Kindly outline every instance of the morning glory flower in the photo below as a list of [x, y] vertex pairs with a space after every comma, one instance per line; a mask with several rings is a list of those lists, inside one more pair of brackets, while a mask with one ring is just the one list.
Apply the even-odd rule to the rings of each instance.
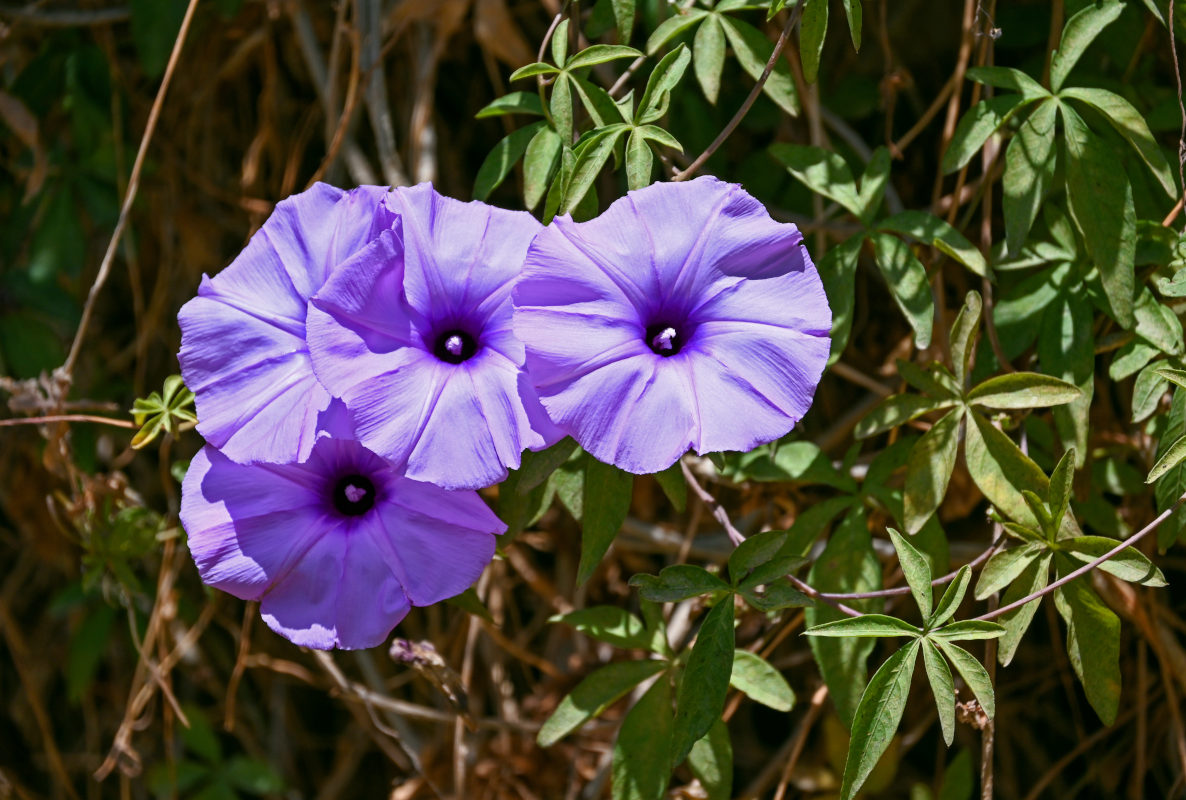
[[408, 477], [448, 488], [476, 488], [497, 483], [519, 464], [522, 450], [542, 448], [558, 439], [523, 372], [524, 348], [512, 331], [510, 293], [531, 241], [541, 226], [528, 213], [503, 210], [478, 202], [465, 203], [438, 195], [429, 183], [393, 191], [386, 200], [388, 209], [402, 220], [402, 260], [358, 260], [336, 272], [314, 296], [309, 318], [309, 341], [314, 370], [325, 387], [349, 407], [361, 443], [405, 470]]
[[305, 341], [308, 300], [336, 268], [353, 257], [390, 258], [398, 244], [398, 222], [382, 202], [388, 188], [367, 185], [348, 192], [320, 183], [281, 202], [237, 258], [213, 279], [203, 276], [197, 296], [182, 307], [178, 317], [183, 337], [179, 358], [185, 384], [195, 392], [199, 432], [233, 461], [287, 462], [307, 459], [332, 398], [313, 374]]
[[390, 464], [352, 439], [320, 436], [306, 462], [294, 464], [237, 464], [208, 444], [192, 461], [184, 482], [180, 516], [188, 535], [189, 548], [204, 582], [242, 599], [259, 600], [261, 614], [271, 629], [299, 645], [314, 648], [365, 648], [380, 645], [412, 606], [425, 606], [461, 593], [479, 577], [495, 552], [495, 536], [507, 529], [475, 492], [452, 492], [401, 476]]
[[662, 471], [686, 452], [744, 451], [787, 434], [808, 409], [828, 358], [831, 315], [820, 279], [795, 225], [773, 222], [761, 204], [738, 186], [704, 176], [688, 183], [659, 183], [627, 194], [590, 222], [575, 223], [567, 216], [558, 218], [535, 238], [514, 295], [514, 330], [527, 348], [526, 368], [552, 421], [598, 459], [638, 474]]

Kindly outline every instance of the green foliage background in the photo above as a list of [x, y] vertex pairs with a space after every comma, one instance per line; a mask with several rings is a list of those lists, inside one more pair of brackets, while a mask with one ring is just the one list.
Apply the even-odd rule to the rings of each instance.
[[[185, 0], [132, 0], [124, 5], [49, 3], [0, 8], [0, 382], [7, 409], [0, 441], [0, 798], [79, 797], [753, 797], [1167, 797], [1182, 793], [1186, 762], [1186, 625], [1178, 579], [1186, 520], [1186, 376], [1182, 321], [1186, 291], [1178, 133], [1185, 124], [1171, 41], [1184, 11], [1157, 0], [772, 0], [584, 0], [342, 0], [335, 4], [233, 0], [200, 1], [182, 40]], [[198, 445], [189, 393], [176, 378], [176, 309], [237, 252], [278, 201], [318, 178], [340, 185], [432, 181], [444, 194], [587, 219], [630, 189], [699, 172], [737, 182], [805, 233], [835, 313], [831, 362], [809, 416], [785, 440], [747, 452], [690, 458], [659, 475], [631, 478], [563, 441], [486, 493], [513, 531], [476, 589], [400, 624], [397, 653], [316, 654], [293, 647], [256, 624], [256, 608], [200, 586], [176, 522], [179, 480]], [[184, 41], [106, 282], [96, 281], [176, 42]]]

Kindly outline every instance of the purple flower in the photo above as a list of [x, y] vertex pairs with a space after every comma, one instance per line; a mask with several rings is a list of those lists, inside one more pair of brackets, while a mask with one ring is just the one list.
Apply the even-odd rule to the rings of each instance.
[[526, 368], [552, 421], [600, 460], [641, 475], [666, 469], [691, 447], [699, 453], [749, 449], [787, 434], [808, 408], [828, 357], [831, 316], [821, 282], [795, 225], [773, 222], [761, 204], [737, 186], [706, 177], [686, 183], [655, 184], [616, 201], [599, 217], [583, 224], [559, 217], [534, 240], [514, 296], [514, 329], [527, 348]]
[[281, 202], [239, 256], [212, 280], [204, 275], [197, 296], [183, 306], [178, 316], [183, 336], [179, 359], [186, 385], [195, 392], [200, 434], [233, 461], [288, 462], [307, 458], [332, 397], [313, 375], [305, 340], [308, 300], [335, 268], [354, 257], [392, 258], [399, 245], [397, 221], [381, 202], [387, 187], [364, 186], [348, 192], [321, 183]]
[[510, 292], [539, 224], [527, 213], [502, 210], [479, 202], [463, 203], [437, 194], [429, 183], [395, 191], [386, 200], [389, 210], [400, 217], [403, 235], [403, 260], [357, 260], [336, 272], [314, 298], [309, 317], [309, 343], [316, 375], [332, 394], [343, 399], [352, 414], [357, 435], [368, 448], [405, 468], [407, 476], [449, 488], [475, 488], [499, 482], [519, 463], [522, 450], [541, 448], [559, 439], [523, 372], [524, 348], [512, 332]]
[[319, 437], [307, 462], [287, 465], [236, 464], [208, 445], [194, 458], [184, 481], [180, 516], [189, 536], [189, 547], [204, 582], [243, 599], [260, 599], [262, 616], [270, 628], [299, 645], [316, 648], [365, 648], [380, 644], [412, 606], [426, 606], [462, 592], [478, 578], [495, 551], [495, 535], [507, 529], [475, 492], [451, 492], [400, 476], [389, 464], [351, 439]]

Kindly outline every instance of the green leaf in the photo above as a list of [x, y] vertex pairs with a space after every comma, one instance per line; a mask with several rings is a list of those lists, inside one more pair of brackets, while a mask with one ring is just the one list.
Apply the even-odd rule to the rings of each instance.
[[1087, 250], [1098, 269], [1112, 315], [1123, 328], [1131, 329], [1135, 323], [1133, 312], [1136, 227], [1132, 188], [1125, 172], [1106, 143], [1090, 132], [1085, 123], [1067, 104], [1061, 104], [1060, 111], [1063, 119], [1067, 159], [1066, 184], [1069, 207], [1076, 225], [1083, 235]]
[[663, 800], [671, 771], [670, 754], [673, 738], [672, 690], [667, 676], [661, 676], [625, 716], [614, 744], [612, 756], [612, 800]]
[[1172, 368], [1162, 364], [1160, 365], [1155, 365], [1155, 373], [1165, 380], [1174, 384], [1180, 387], [1186, 388], [1186, 370]]
[[731, 672], [730, 684], [753, 700], [778, 711], [789, 712], [794, 705], [795, 696], [790, 686], [780, 672], [764, 659], [758, 655], [742, 649], [735, 649]]
[[973, 620], [962, 620], [947, 625], [932, 632], [933, 639], [945, 639], [950, 641], [963, 640], [974, 640], [999, 638], [1004, 632], [1004, 628], [997, 623], [989, 621]]
[[861, 46], [861, 42], [863, 22], [863, 18], [862, 0], [842, 0], [849, 27], [851, 39], [855, 50], [859, 52]]
[[1100, 32], [1119, 17], [1125, 6], [1118, 0], [1096, 0], [1069, 18], [1064, 28], [1058, 49], [1053, 53], [1050, 64], [1050, 83], [1052, 91], [1059, 92], [1067, 76], [1087, 48]]
[[994, 593], [999, 592], [1019, 577], [1031, 562], [1039, 558], [1044, 550], [1042, 544], [1030, 543], [1022, 546], [997, 551], [986, 562], [977, 581], [973, 596], [978, 600], [984, 600]]
[[559, 73], [552, 85], [549, 106], [550, 113], [554, 127], [562, 142], [567, 143], [572, 142], [574, 133], [572, 93], [571, 77], [564, 73]]
[[[1099, 569], [1125, 581], [1151, 587], [1160, 588], [1168, 585], [1162, 572], [1145, 555], [1135, 548], [1130, 546], [1100, 565]], [[1080, 561], [1088, 563], [1108, 553], [1120, 544], [1117, 540], [1100, 536], [1081, 536], [1060, 542], [1061, 548]]]
[[828, 23], [828, 0], [801, 0], [803, 8], [800, 26], [800, 54], [805, 82], [811, 84], [817, 81], [820, 60]]
[[769, 152], [786, 167], [793, 176], [813, 191], [835, 201], [859, 218], [863, 208], [850, 168], [846, 161], [838, 154], [818, 147], [783, 143], [771, 145]]
[[817, 264], [832, 313], [831, 344], [829, 358], [829, 365], [837, 360], [846, 346], [851, 329], [853, 313], [855, 276], [864, 236], [854, 235], [829, 250]]
[[594, 638], [622, 648], [631, 649], [647, 649], [650, 644], [650, 635], [642, 621], [635, 615], [623, 609], [613, 606], [596, 606], [552, 617], [550, 621], [564, 623]]
[[667, 469], [653, 475], [669, 500], [677, 511], [681, 512], [685, 510], [687, 502], [687, 484], [684, 478], [679, 461]]
[[693, 597], [718, 591], [727, 591], [731, 589], [730, 585], [701, 567], [688, 564], [674, 564], [663, 568], [657, 576], [645, 574], [634, 575], [629, 581], [630, 585], [638, 588], [642, 597], [653, 602], [677, 602]]
[[1081, 391], [1072, 384], [1045, 374], [1029, 372], [1013, 372], [992, 377], [973, 388], [967, 395], [968, 403], [992, 409], [1027, 409], [1059, 405], [1074, 401], [1080, 397]]
[[857, 423], [853, 434], [856, 439], [864, 439], [892, 429], [920, 416], [943, 406], [943, 404], [927, 396], [911, 394], [892, 395], [884, 400]]
[[530, 142], [540, 130], [546, 127], [547, 122], [539, 121], [517, 130], [498, 142], [479, 168], [475, 181], [473, 195], [475, 199], [485, 200], [496, 187], [502, 182], [525, 152]]
[[[775, 580], [765, 579], [760, 580], [756, 577], [758, 573], [774, 565], [772, 561], [742, 583], [738, 588], [740, 594], [750, 605], [759, 610], [768, 612], [781, 610], [790, 607], [808, 607], [814, 603], [810, 597], [794, 588], [788, 579], [784, 578]], [[765, 591], [757, 594], [756, 587], [765, 582]], [[804, 559], [795, 559], [800, 562]]]
[[562, 143], [558, 134], [549, 127], [544, 127], [532, 138], [526, 149], [524, 160], [524, 206], [531, 211], [538, 205], [545, 195], [548, 186], [559, 165]]
[[916, 348], [924, 349], [930, 345], [934, 314], [932, 294], [926, 270], [910, 249], [902, 240], [883, 232], [875, 232], [869, 235], [874, 245], [876, 261], [884, 276], [893, 297], [914, 331]]
[[1120, 95], [1105, 89], [1076, 87], [1063, 90], [1059, 97], [1083, 102], [1100, 112], [1132, 146], [1150, 169], [1166, 192], [1173, 197], [1177, 192], [1176, 183], [1168, 163], [1141, 113]]
[[229, 784], [240, 791], [259, 796], [283, 794], [285, 788], [284, 780], [272, 770], [268, 764], [242, 756], [234, 756], [226, 762], [222, 774]]
[[643, 125], [660, 119], [666, 112], [672, 91], [682, 78], [691, 59], [691, 54], [685, 45], [681, 44], [661, 59], [652, 72], [639, 104], [639, 108], [634, 121], [636, 125]]
[[524, 66], [514, 71], [509, 78], [510, 82], [522, 79], [544, 75], [550, 75], [559, 73], [560, 69], [552, 65], [542, 62], [535, 62]]
[[854, 717], [848, 754], [844, 770], [841, 792], [841, 800], [851, 800], [867, 779], [888, 746], [902, 718], [919, 649], [919, 641], [915, 640], [890, 656], [872, 677], [862, 696]]
[[[723, 16], [719, 18], [723, 24], [726, 35], [742, 68], [756, 81], [760, 78], [773, 51], [774, 43], [769, 41], [761, 31], [749, 24], [735, 18]], [[799, 115], [799, 102], [794, 80], [785, 60], [779, 59], [763, 87], [763, 92], [789, 115], [795, 117]]]
[[1022, 124], [1007, 147], [1005, 158], [1005, 170], [1002, 181], [1003, 193], [1003, 212], [1008, 253], [1019, 255], [1053, 179], [1055, 168], [1055, 124], [1058, 102], [1041, 102]]
[[1157, 347], [1161, 351], [1171, 355], [1180, 355], [1183, 350], [1183, 331], [1181, 322], [1171, 308], [1157, 300], [1147, 288], [1141, 287], [1134, 310], [1136, 323], [1135, 332], [1138, 336]]
[[1011, 518], [1032, 526], [1034, 522], [1033, 516], [1021, 498], [1021, 490], [1029, 489], [1044, 495], [1048, 490], [1048, 479], [1039, 467], [1007, 436], [976, 411], [970, 411], [970, 424], [965, 425], [965, 456], [969, 472], [974, 481], [989, 501]]
[[155, 80], [163, 74], [185, 15], [187, 4], [184, 0], [130, 0], [129, 5], [131, 33], [144, 74], [151, 80]]
[[471, 587], [465, 591], [445, 600], [446, 604], [459, 608], [467, 613], [493, 623], [494, 618], [477, 594], [475, 588]]
[[599, 715], [607, 708], [644, 680], [664, 670], [667, 666], [667, 662], [655, 660], [635, 660], [611, 663], [593, 672], [578, 684], [574, 690], [564, 698], [541, 728], [537, 736], [537, 743], [542, 747], [549, 747], [577, 729], [588, 720]]
[[907, 540], [891, 527], [887, 531], [896, 551], [901, 569], [925, 621], [931, 616], [933, 599], [931, 582], [932, 572], [926, 557]]
[[624, 521], [630, 506], [633, 477], [614, 466], [605, 464], [591, 457], [586, 462], [583, 498], [583, 505], [581, 554], [577, 578], [578, 584], [584, 583], [596, 569]]
[[990, 677], [982, 664], [966, 650], [944, 639], [934, 639], [935, 643], [956, 669], [980, 704], [989, 719], [995, 718], [995, 695]]
[[628, 189], [633, 191], [646, 187], [651, 183], [654, 156], [644, 136], [641, 135], [638, 129], [633, 129], [628, 138], [626, 148], [626, 169]]
[[966, 296], [965, 302], [953, 324], [950, 340], [952, 366], [957, 383], [960, 388], [965, 387], [973, 351], [974, 336], [978, 330], [982, 311], [982, 300], [979, 292], [969, 291]]
[[1072, 492], [1076, 454], [1074, 450], [1069, 450], [1059, 461], [1051, 475], [1049, 494], [1049, 505], [1052, 510], [1052, 519], [1056, 525], [1060, 523], [1069, 508]]
[[696, 31], [693, 43], [693, 61], [694, 73], [706, 99], [713, 105], [717, 103], [726, 50], [725, 34], [717, 15], [710, 15]]
[[987, 85], [1002, 89], [1008, 89], [1018, 92], [1025, 100], [1032, 100], [1049, 97], [1050, 93], [1031, 77], [1018, 69], [996, 66], [976, 66], [968, 69], [966, 74], [969, 79]]
[[1132, 420], [1134, 424], [1142, 422], [1152, 416], [1158, 409], [1162, 399], [1168, 388], [1168, 383], [1165, 377], [1165, 369], [1159, 367], [1160, 362], [1154, 362], [1140, 370], [1134, 383], [1132, 399]]
[[630, 127], [623, 124], [615, 124], [598, 130], [589, 137], [583, 149], [579, 152], [568, 184], [565, 188], [564, 200], [561, 206], [561, 213], [573, 213], [581, 203], [611, 154], [617, 142]]
[[[834, 530], [823, 551], [811, 568], [807, 581], [820, 592], [866, 592], [881, 589], [881, 567], [873, 548], [864, 511], [858, 506], [852, 510]], [[828, 687], [839, 716], [846, 726], [851, 727], [858, 702], [865, 684], [865, 663], [876, 643], [868, 638], [848, 638], [834, 639], [812, 636], [809, 643], [823, 679]], [[824, 603], [805, 609], [806, 624], [811, 627], [844, 617], [841, 612]], [[874, 601], [855, 601], [851, 604], [859, 611], [878, 607]]]
[[636, 0], [610, 0], [616, 28], [622, 41], [627, 41], [633, 28]]
[[565, 70], [575, 70], [625, 58], [635, 58], [643, 56], [642, 52], [632, 47], [621, 45], [593, 44], [572, 56], [565, 65]]
[[705, 800], [729, 800], [732, 796], [733, 762], [732, 746], [727, 726], [722, 720], [716, 720], [706, 735], [694, 744], [688, 756], [688, 766], [705, 791]]
[[933, 362], [925, 368], [911, 361], [897, 359], [896, 364], [900, 376], [907, 384], [937, 399], [956, 401], [962, 399], [963, 389], [955, 383], [954, 376], [949, 376], [946, 372], [937, 362]]
[[577, 77], [572, 77], [572, 84], [583, 106], [589, 114], [595, 128], [602, 128], [624, 122], [623, 112], [616, 101], [601, 87], [583, 78]]
[[932, 245], [945, 254], [967, 267], [979, 276], [986, 277], [990, 274], [988, 266], [981, 252], [949, 223], [927, 212], [912, 210], [907, 210], [881, 221], [878, 225], [878, 230], [894, 232], [914, 239], [924, 244]]
[[1073, 384], [1079, 389], [1079, 397], [1069, 403], [1054, 409], [1055, 424], [1064, 445], [1076, 451], [1080, 464], [1088, 451], [1087, 447], [1090, 407], [1094, 392], [1095, 363], [1093, 327], [1094, 315], [1090, 302], [1083, 292], [1063, 291], [1043, 314], [1038, 334], [1037, 351], [1044, 372]]
[[[1067, 652], [1073, 668], [1084, 687], [1089, 702], [1105, 725], [1111, 725], [1115, 720], [1118, 710], [1121, 691], [1121, 678], [1119, 660], [1120, 620], [1100, 599], [1090, 587], [1088, 576], [1084, 576], [1054, 590], [1055, 605], [1067, 626]], [[1064, 571], [1060, 562], [1059, 573]]]
[[859, 199], [862, 209], [861, 220], [867, 225], [871, 225], [882, 203], [886, 189], [888, 185], [892, 160], [888, 149], [882, 145], [873, 151], [860, 182]]
[[1181, 464], [1186, 457], [1186, 436], [1182, 436], [1175, 441], [1161, 454], [1146, 478], [1146, 483], [1152, 484], [1172, 469]]
[[[964, 416], [964, 409], [960, 406], [939, 419], [915, 444], [908, 459], [903, 500], [904, 527], [911, 534], [919, 532], [943, 500], [955, 463], [959, 439], [960, 423]], [[929, 597], [924, 617], [929, 614]]]
[[[1011, 661], [1042, 600], [1037, 598], [1015, 610], [1007, 613], [998, 618], [1005, 631], [998, 644], [998, 661], [1003, 666], [1007, 666]], [[1043, 590], [1049, 583], [1049, 567], [1054, 555], [1048, 551], [1038, 557], [1028, 562], [1019, 576], [1009, 586], [1001, 598], [1002, 605], [1008, 605]]]
[[935, 699], [942, 732], [945, 743], [950, 747], [953, 741], [955, 725], [955, 706], [956, 702], [954, 684], [950, 670], [944, 658], [934, 643], [924, 639], [922, 645], [923, 659], [929, 682]]
[[721, 718], [728, 689], [734, 655], [734, 600], [729, 596], [712, 608], [702, 624], [681, 679], [678, 692], [670, 764], [674, 766], [682, 762], [695, 742], [706, 734], [713, 724]]
[[515, 91], [496, 99], [484, 107], [475, 115], [477, 119], [500, 116], [515, 113], [520, 113], [540, 115], [544, 113], [541, 101], [537, 92]]
[[567, 56], [569, 24], [569, 19], [565, 18], [556, 28], [551, 39], [551, 52], [555, 65], [564, 65], [567, 60]]
[[976, 153], [980, 152], [985, 142], [1006, 120], [1010, 115], [1027, 103], [1026, 99], [1016, 94], [1008, 94], [993, 97], [982, 101], [965, 113], [957, 125], [951, 140], [942, 157], [941, 166], [943, 174], [949, 174], [963, 168]]
[[[789, 565], [792, 561], [802, 561], [793, 554], [783, 554], [788, 538], [786, 531], [771, 530], [752, 535], [739, 544], [730, 555], [728, 561], [728, 572], [731, 583], [735, 586], [743, 582], [757, 568], [768, 564], [772, 561], [783, 562]], [[786, 574], [790, 567], [780, 563], [771, 577], [776, 577]]]
[[965, 595], [971, 580], [971, 568], [965, 564], [960, 568], [955, 577], [946, 589], [932, 615], [925, 621], [928, 629], [936, 628], [943, 625], [955, 614]]
[[685, 30], [703, 19], [709, 12], [699, 8], [691, 8], [684, 14], [676, 14], [663, 21], [648, 38], [646, 49], [648, 54], [653, 55], [666, 43]]
[[922, 633], [919, 629], [902, 620], [882, 614], [865, 614], [858, 617], [848, 617], [808, 628], [803, 634], [810, 636], [835, 637], [889, 637], [906, 636], [917, 637]]

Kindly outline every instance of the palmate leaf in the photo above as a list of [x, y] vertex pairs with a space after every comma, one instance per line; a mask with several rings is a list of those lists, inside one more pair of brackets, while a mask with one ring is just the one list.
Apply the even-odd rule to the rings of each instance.
[[1123, 97], [1105, 89], [1073, 87], [1065, 89], [1060, 93], [1060, 97], [1084, 103], [1102, 114], [1108, 121], [1134, 148], [1168, 194], [1176, 194], [1176, 183], [1169, 165], [1142, 115]]
[[697, 30], [693, 42], [693, 64], [695, 76], [708, 103], [715, 105], [718, 99], [721, 79], [726, 53], [726, 43], [724, 30], [716, 15], [710, 14]]
[[602, 667], [588, 676], [568, 695], [564, 698], [541, 728], [536, 740], [541, 747], [549, 747], [578, 728], [588, 720], [599, 715], [610, 705], [622, 697], [642, 681], [662, 671], [668, 666], [666, 662], [656, 660], [619, 661]]
[[932, 613], [933, 596], [931, 583], [932, 573], [930, 565], [926, 557], [905, 538], [893, 529], [887, 530], [898, 557], [899, 563], [915, 601], [919, 608], [924, 620], [928, 619]]
[[1064, 445], [1075, 451], [1078, 466], [1082, 465], [1087, 454], [1088, 416], [1094, 392], [1095, 358], [1092, 326], [1094, 316], [1089, 299], [1082, 292], [1062, 291], [1043, 314], [1036, 348], [1044, 372], [1076, 386], [1080, 393], [1077, 398], [1054, 409], [1055, 424]]
[[670, 754], [674, 730], [671, 686], [667, 676], [661, 676], [647, 691], [624, 718], [615, 741], [612, 756], [612, 800], [663, 800], [671, 771]]
[[788, 712], [793, 708], [795, 696], [790, 686], [779, 672], [763, 658], [746, 650], [737, 649], [734, 653], [734, 658], [729, 682], [732, 686], [745, 694], [751, 699], [778, 711]]
[[[750, 24], [728, 16], [720, 16], [726, 36], [741, 66], [755, 81], [760, 78], [773, 51], [774, 45], [762, 32]], [[779, 59], [763, 87], [763, 92], [790, 116], [797, 117], [800, 109], [797, 91], [793, 77], [785, 60]]]
[[952, 641], [990, 639], [999, 638], [1004, 632], [1003, 626], [990, 621], [974, 620], [961, 620], [937, 629], [931, 633], [931, 638]]
[[[1119, 660], [1120, 619], [1100, 599], [1090, 587], [1087, 575], [1054, 590], [1055, 607], [1067, 625], [1067, 652], [1073, 668], [1084, 688], [1089, 702], [1105, 725], [1111, 725], [1115, 720], [1119, 706], [1121, 683]], [[1057, 568], [1060, 574], [1071, 571], [1077, 565], [1065, 556], [1060, 556]]]
[[516, 130], [498, 142], [479, 168], [475, 181], [473, 193], [475, 199], [484, 200], [497, 188], [523, 156], [532, 140], [539, 132], [547, 127], [547, 122], [539, 121]]
[[723, 711], [734, 661], [734, 605], [732, 596], [728, 596], [709, 611], [702, 624], [681, 679], [677, 699], [674, 731], [671, 749], [671, 765], [676, 766], [686, 758], [693, 744], [707, 733], [714, 722], [718, 721]]
[[863, 439], [885, 432], [929, 412], [952, 405], [954, 403], [937, 401], [925, 395], [907, 394], [889, 396], [858, 422], [853, 433], [855, 439]]
[[786, 167], [793, 176], [813, 191], [835, 201], [856, 216], [861, 217], [863, 206], [852, 173], [846, 161], [838, 154], [819, 147], [780, 143], [771, 146], [768, 151]]
[[995, 717], [995, 696], [990, 677], [982, 664], [973, 656], [962, 648], [945, 639], [935, 639], [934, 643], [947, 657], [973, 693], [990, 720]]
[[1123, 328], [1130, 329], [1135, 323], [1133, 313], [1136, 224], [1132, 188], [1127, 176], [1106, 144], [1091, 132], [1081, 117], [1066, 104], [1060, 104], [1064, 128], [1067, 158], [1066, 187], [1069, 207], [1076, 225], [1082, 234], [1088, 252], [1098, 269], [1112, 315]]
[[[910, 454], [907, 464], [905, 488], [903, 499], [903, 512], [905, 528], [911, 534], [919, 532], [936, 510], [944, 497], [955, 465], [959, 438], [960, 424], [964, 416], [964, 409], [960, 407], [949, 412], [934, 424], [916, 443]], [[929, 614], [929, 602], [924, 617]]]
[[804, 633], [809, 636], [828, 637], [855, 637], [859, 638], [876, 637], [896, 637], [900, 636], [917, 637], [921, 634], [921, 630], [897, 618], [881, 614], [866, 614], [856, 617], [848, 617], [808, 628]]
[[[881, 572], [880, 563], [874, 551], [863, 508], [857, 505], [842, 521], [832, 533], [822, 553], [813, 565], [807, 581], [820, 592], [860, 592], [873, 591], [881, 588]], [[809, 643], [823, 679], [828, 687], [839, 717], [850, 728], [866, 678], [865, 662], [875, 646], [873, 639], [846, 637], [836, 639], [812, 636]], [[805, 610], [807, 626], [812, 627], [844, 617], [841, 612], [825, 604], [818, 604]], [[856, 601], [852, 604], [859, 610], [873, 608], [871, 601]]]
[[1124, 5], [1118, 0], [1100, 0], [1088, 5], [1069, 18], [1063, 30], [1059, 46], [1052, 56], [1050, 64], [1050, 84], [1053, 91], [1059, 92], [1066, 78], [1085, 50], [1104, 28], [1116, 20], [1124, 9]]
[[973, 352], [974, 337], [979, 327], [983, 304], [980, 294], [970, 290], [966, 295], [965, 302], [953, 324], [950, 339], [951, 357], [954, 376], [958, 387], [962, 389], [966, 383]]
[[906, 210], [880, 221], [877, 226], [878, 230], [892, 232], [935, 247], [948, 256], [962, 264], [978, 275], [986, 278], [989, 274], [989, 268], [983, 254], [949, 223], [927, 212], [915, 210]]
[[541, 101], [537, 92], [515, 91], [498, 98], [485, 106], [474, 117], [479, 119], [516, 113], [522, 113], [540, 116], [544, 113]]
[[1020, 70], [1008, 67], [994, 66], [976, 66], [968, 69], [966, 74], [969, 79], [1000, 89], [1005, 89], [1017, 92], [1025, 99], [1032, 100], [1049, 97], [1050, 93], [1036, 81], [1028, 75]]
[[589, 457], [586, 462], [583, 499], [581, 555], [577, 577], [578, 583], [585, 583], [600, 563], [626, 517], [631, 501], [632, 476], [616, 467]]
[[[1100, 564], [1098, 568], [1123, 580], [1141, 585], [1159, 588], [1168, 585], [1162, 572], [1142, 553], [1134, 547], [1127, 547], [1115, 556]], [[1088, 563], [1115, 549], [1120, 544], [1116, 540], [1100, 536], [1083, 536], [1073, 538], [1060, 543], [1061, 549], [1080, 561]]]
[[1027, 117], [1007, 147], [1003, 180], [1003, 212], [1005, 223], [1007, 248], [1009, 253], [1015, 255], [1019, 253], [1037, 216], [1041, 204], [1052, 182], [1055, 170], [1055, 122], [1058, 101], [1041, 102]]
[[803, 7], [800, 29], [800, 54], [804, 79], [809, 84], [816, 82], [828, 23], [828, 0], [801, 0]]
[[847, 344], [853, 319], [854, 289], [855, 276], [864, 237], [856, 234], [829, 250], [817, 265], [832, 312], [832, 326], [829, 365], [838, 360]]
[[1071, 402], [1079, 398], [1081, 393], [1078, 387], [1048, 375], [1030, 372], [1015, 372], [992, 377], [973, 388], [966, 397], [969, 403], [991, 409], [1028, 409], [1059, 405]]
[[682, 78], [691, 59], [691, 55], [685, 46], [681, 44], [661, 59], [652, 72], [639, 104], [638, 110], [634, 118], [635, 125], [644, 125], [659, 120], [666, 112], [672, 91]]
[[983, 601], [993, 594], [1000, 591], [1017, 579], [1031, 562], [1038, 558], [1046, 549], [1041, 543], [1029, 543], [1024, 545], [998, 551], [989, 558], [982, 569], [974, 591], [974, 598]]
[[728, 800], [732, 795], [733, 755], [732, 746], [727, 726], [722, 720], [718, 719], [712, 726], [707, 734], [693, 745], [688, 757], [688, 766], [706, 792], [706, 800]]
[[[1003, 666], [1007, 666], [1011, 661], [1041, 602], [1038, 598], [1013, 611], [1007, 613], [998, 618], [1005, 631], [998, 644], [998, 661]], [[1037, 558], [1030, 560], [1016, 580], [1011, 583], [1002, 597], [1002, 605], [1008, 605], [1043, 590], [1049, 584], [1049, 568], [1054, 555], [1048, 551]]]
[[920, 645], [920, 640], [914, 640], [888, 658], [870, 680], [857, 707], [852, 727], [852, 734], [841, 787], [841, 800], [852, 800], [872, 771], [878, 760], [887, 748], [902, 718]]
[[567, 614], [554, 616], [548, 621], [564, 623], [596, 639], [624, 648], [645, 649], [649, 647], [651, 638], [642, 620], [626, 610], [613, 606], [595, 606], [574, 611]]
[[730, 591], [730, 585], [701, 567], [689, 564], [674, 564], [663, 568], [657, 576], [644, 574], [634, 575], [630, 580], [630, 585], [638, 588], [642, 597], [653, 602], [677, 602], [693, 597], [717, 591]]
[[968, 423], [965, 427], [965, 456], [969, 472], [974, 481], [991, 503], [1003, 511], [1011, 518], [1032, 525], [1035, 519], [1021, 497], [1021, 491], [1027, 489], [1043, 494], [1048, 491], [1049, 482], [1047, 476], [1011, 439], [993, 425], [976, 410], [968, 413]]
[[559, 165], [562, 143], [560, 136], [551, 127], [544, 127], [539, 130], [527, 146], [524, 158], [524, 204], [527, 209], [531, 210], [538, 206], [546, 193], [549, 184]]
[[955, 729], [955, 705], [956, 701], [953, 678], [946, 661], [934, 643], [924, 638], [921, 648], [926, 672], [935, 700], [944, 740], [949, 747], [952, 743]]
[[872, 232], [869, 237], [873, 243], [877, 264], [884, 276], [892, 296], [903, 313], [914, 332], [916, 345], [920, 350], [928, 347], [931, 341], [934, 312], [934, 305], [926, 270], [908, 246], [902, 240], [883, 232]]
[[933, 629], [943, 625], [955, 614], [967, 591], [971, 580], [971, 568], [965, 564], [960, 568], [952, 582], [948, 585], [934, 611], [926, 621], [926, 628]]
[[163, 432], [174, 435], [178, 433], [183, 425], [192, 425], [197, 423], [197, 418], [194, 408], [195, 397], [193, 392], [186, 387], [180, 375], [171, 375], [164, 380], [161, 392], [153, 392], [146, 398], [137, 398], [134, 402], [131, 411], [134, 421], [140, 428], [134, 436], [131, 442], [132, 449], [140, 449], [147, 446]]
[[1179, 466], [1186, 458], [1186, 436], [1182, 436], [1172, 442], [1169, 446], [1159, 457], [1146, 478], [1146, 483], [1154, 483], [1171, 470]]
[[648, 39], [646, 47], [647, 53], [653, 55], [665, 44], [688, 28], [700, 22], [710, 13], [701, 8], [689, 8], [686, 14], [675, 14], [660, 23]]
[[979, 152], [989, 137], [1005, 123], [1009, 116], [1032, 101], [1017, 94], [1007, 94], [995, 96], [982, 101], [965, 113], [957, 125], [951, 140], [941, 159], [941, 169], [944, 174], [949, 174], [962, 168]]

